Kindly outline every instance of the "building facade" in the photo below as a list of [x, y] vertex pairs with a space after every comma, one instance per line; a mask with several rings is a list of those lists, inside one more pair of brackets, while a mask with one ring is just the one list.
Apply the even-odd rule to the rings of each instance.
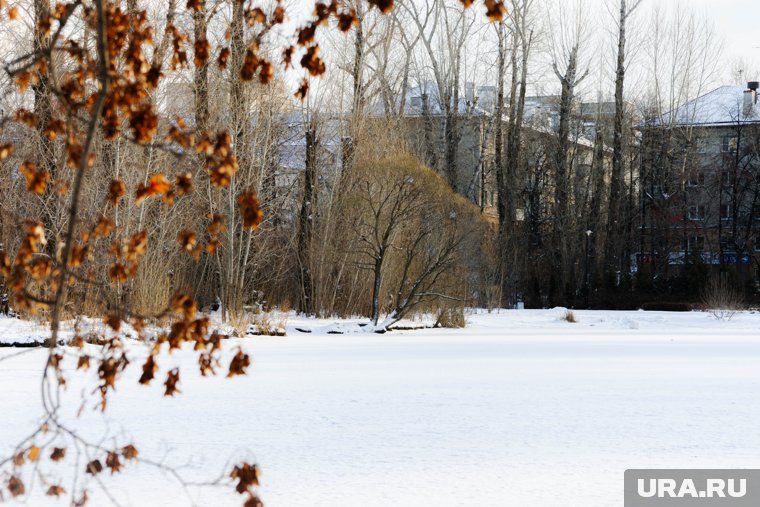
[[758, 83], [752, 81], [746, 86], [723, 86], [685, 104], [642, 127], [642, 158], [640, 181], [641, 215], [639, 251], [632, 260], [633, 269], [656, 278], [674, 276], [696, 266], [703, 268], [703, 272], [731, 273], [740, 280], [757, 284], [760, 280], [760, 107], [758, 103]]

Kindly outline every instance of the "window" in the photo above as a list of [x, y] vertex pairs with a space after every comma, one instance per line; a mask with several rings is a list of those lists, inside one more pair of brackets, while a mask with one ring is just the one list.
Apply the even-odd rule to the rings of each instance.
[[739, 173], [736, 169], [730, 168], [725, 168], [720, 170], [721, 185], [725, 187], [731, 187], [735, 185], [740, 177]]
[[687, 186], [692, 187], [704, 186], [705, 182], [705, 176], [704, 172], [698, 171], [700, 172], [694, 172], [690, 173], [687, 179]]
[[754, 249], [756, 252], [760, 252], [760, 236], [758, 236], [754, 238]]
[[704, 220], [705, 216], [705, 205], [699, 205], [697, 206], [690, 206], [688, 212], [688, 219], [694, 221]]
[[735, 153], [737, 149], [737, 136], [724, 136], [722, 139], [721, 151], [724, 153]]
[[666, 199], [670, 198], [674, 194], [670, 190], [670, 185], [667, 183], [660, 184], [658, 183], [653, 185], [652, 190], [652, 195], [655, 197], [662, 197]]
[[704, 250], [705, 240], [704, 236], [692, 236], [687, 239], [687, 246], [686, 251], [689, 253], [697, 252], [701, 252]]
[[729, 204], [722, 204], [720, 208], [720, 216], [721, 220], [727, 221], [732, 219], [731, 205]]

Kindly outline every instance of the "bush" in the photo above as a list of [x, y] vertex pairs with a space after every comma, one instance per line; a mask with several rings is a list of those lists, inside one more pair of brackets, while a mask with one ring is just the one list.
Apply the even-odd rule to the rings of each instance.
[[466, 322], [463, 307], [456, 307], [454, 308], [443, 308], [439, 310], [435, 326], [437, 328], [462, 328], [466, 327]]
[[745, 308], [745, 304], [743, 296], [739, 290], [725, 280], [717, 277], [712, 277], [708, 282], [702, 293], [702, 302], [715, 318], [721, 320], [725, 319], [730, 320], [737, 311], [741, 311]]
[[248, 335], [263, 336], [286, 336], [287, 317], [283, 315], [276, 319], [271, 313], [261, 313], [254, 316], [252, 324], [249, 327], [246, 334]]
[[570, 323], [576, 323], [578, 322], [575, 316], [573, 311], [569, 310], [567, 310], [562, 318], [564, 320]]
[[[387, 328], [410, 313], [441, 301], [467, 301], [472, 295], [468, 283], [478, 281], [478, 274], [484, 264], [484, 240], [492, 231], [476, 206], [453, 191], [443, 178], [407, 154], [379, 160], [358, 160], [343, 181], [346, 189], [342, 194], [340, 228], [350, 233], [343, 248], [346, 256], [345, 269], [358, 268], [351, 286], [362, 285], [371, 298], [365, 301], [361, 312], [369, 316], [376, 327]], [[380, 315], [388, 315], [381, 324]]]

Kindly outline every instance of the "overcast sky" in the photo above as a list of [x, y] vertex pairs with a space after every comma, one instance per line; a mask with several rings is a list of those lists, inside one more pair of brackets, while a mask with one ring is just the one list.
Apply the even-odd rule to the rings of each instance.
[[[713, 20], [719, 32], [724, 39], [725, 49], [725, 59], [728, 66], [735, 59], [740, 57], [748, 60], [751, 65], [746, 71], [754, 73], [760, 70], [760, 3], [756, 0], [680, 0], [684, 4], [708, 14], [709, 19]], [[657, 2], [675, 4], [678, 0], [644, 0], [652, 5]], [[752, 76], [751, 79], [760, 80], [760, 76]]]
[[[728, 60], [738, 57], [742, 57], [753, 60], [756, 64], [760, 62], [760, 0], [645, 0], [643, 7], [649, 7], [660, 4], [668, 4], [675, 5], [680, 1], [681, 4], [705, 13], [715, 23], [718, 30], [725, 40], [726, 56]], [[309, 11], [314, 2], [304, 2], [303, 10]], [[596, 0], [601, 4], [604, 0]], [[760, 80], [760, 76], [756, 77]]]
[[[637, 38], [645, 36], [651, 9], [657, 6], [664, 7], [669, 10], [679, 4], [687, 10], [694, 10], [715, 25], [715, 45], [723, 44], [723, 58], [719, 63], [711, 86], [726, 84], [741, 84], [733, 71], [740, 58], [744, 60], [742, 81], [756, 80], [760, 81], [760, 0], [643, 0], [643, 3], [633, 22], [632, 29], [635, 33], [629, 43], [635, 43]], [[601, 37], [605, 37], [605, 29], [614, 31], [614, 24], [605, 5], [616, 4], [618, 0], [584, 0], [585, 5], [594, 14], [592, 31]], [[533, 80], [538, 83], [547, 82], [549, 87], [554, 84], [553, 76], [547, 66], [535, 65]], [[301, 19], [309, 14], [313, 7], [314, 0], [294, 0], [294, 6]], [[573, 0], [539, 0], [538, 4], [548, 8], [554, 1], [569, 2]], [[552, 91], [545, 89], [533, 89], [531, 93], [543, 93]], [[548, 79], [543, 79], [540, 72], [542, 68], [547, 73]], [[475, 1], [476, 8], [482, 9], [482, 1]], [[300, 24], [300, 21], [292, 20], [293, 23]], [[594, 87], [589, 79], [588, 86]], [[611, 39], [605, 44], [610, 44]]]

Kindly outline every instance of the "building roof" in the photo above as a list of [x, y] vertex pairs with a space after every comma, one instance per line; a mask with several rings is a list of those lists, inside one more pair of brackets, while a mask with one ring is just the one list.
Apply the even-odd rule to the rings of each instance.
[[706, 94], [685, 103], [675, 109], [664, 114], [659, 120], [655, 121], [655, 126], [671, 125], [680, 126], [722, 126], [735, 125], [739, 123], [760, 123], [760, 104], [756, 99], [749, 113], [745, 115], [744, 106], [744, 93], [746, 89], [744, 86], [722, 86]]
[[[425, 81], [416, 86], [410, 87], [407, 93], [406, 100], [403, 110], [403, 116], [410, 117], [417, 117], [422, 116], [426, 113], [425, 109], [427, 108], [427, 114], [434, 116], [439, 116], [443, 114], [444, 104], [440, 98], [438, 88], [433, 81]], [[467, 100], [466, 94], [462, 93], [459, 97], [457, 111], [459, 115], [483, 116], [491, 114], [486, 108], [482, 107], [477, 104]], [[370, 114], [379, 116], [386, 113], [384, 104], [378, 100]], [[398, 98], [395, 107], [399, 106]], [[482, 90], [487, 87], [481, 87]]]
[[[614, 101], [603, 101], [601, 102], [584, 102], [580, 103], [580, 113], [582, 117], [590, 118], [594, 118], [598, 116], [605, 117], [613, 117], [616, 110], [616, 105]], [[633, 109], [632, 104], [626, 103], [626, 108]]]

